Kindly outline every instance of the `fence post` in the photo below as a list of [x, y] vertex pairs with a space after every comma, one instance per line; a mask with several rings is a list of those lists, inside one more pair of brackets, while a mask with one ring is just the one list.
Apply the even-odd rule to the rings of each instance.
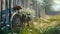
[[1, 7], [0, 6], [1, 9], [1, 22], [2, 20], [2, 0], [1, 1], [1, 5], [0, 3]]
[[9, 0], [9, 21], [10, 27], [11, 31], [10, 29], [11, 33], [12, 34], [13, 34], [12, 27], [11, 17], [12, 11], [12, 0]]
[[6, 26], [9, 25], [9, 16], [8, 5], [8, 0], [5, 1], [6, 3], [5, 7], [6, 5], [5, 10], [6, 8], [5, 12], [6, 11], [5, 21], [6, 20], [5, 22]]

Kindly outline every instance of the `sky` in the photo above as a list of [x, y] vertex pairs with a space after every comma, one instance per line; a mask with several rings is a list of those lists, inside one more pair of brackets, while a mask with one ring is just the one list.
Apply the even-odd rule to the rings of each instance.
[[60, 11], [60, 0], [54, 0], [54, 5], [52, 5], [53, 10], [58, 11]]

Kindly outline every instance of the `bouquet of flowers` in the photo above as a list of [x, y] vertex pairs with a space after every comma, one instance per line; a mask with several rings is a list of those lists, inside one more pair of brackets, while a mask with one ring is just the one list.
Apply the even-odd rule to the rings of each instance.
[[32, 10], [28, 8], [28, 9], [23, 8], [23, 10], [22, 8], [19, 12], [20, 17], [24, 18], [22, 19], [25, 20], [30, 20], [34, 18], [35, 16], [35, 12]]

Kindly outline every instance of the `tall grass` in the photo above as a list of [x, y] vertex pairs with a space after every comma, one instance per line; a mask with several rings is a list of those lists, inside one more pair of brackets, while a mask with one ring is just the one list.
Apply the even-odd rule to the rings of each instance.
[[[47, 19], [43, 19], [39, 18], [34, 20], [33, 25], [33, 27], [32, 28], [28, 28], [26, 25], [21, 31], [20, 28], [21, 27], [17, 27], [13, 28], [13, 32], [17, 33], [18, 34], [31, 34], [29, 33], [36, 34], [60, 34], [60, 15], [55, 15], [57, 16], [48, 16], [51, 18]], [[30, 30], [31, 30], [31, 31], [30, 32]]]

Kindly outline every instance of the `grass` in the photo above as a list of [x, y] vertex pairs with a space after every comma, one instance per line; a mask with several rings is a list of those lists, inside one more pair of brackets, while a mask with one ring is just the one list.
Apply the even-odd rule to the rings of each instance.
[[[59, 31], [60, 28], [59, 26], [60, 26], [60, 15], [55, 15], [57, 16], [49, 16], [49, 19], [37, 19], [37, 20], [34, 24], [35, 28], [41, 31], [39, 32], [42, 34], [59, 34], [60, 34], [59, 32], [60, 32], [60, 29]], [[59, 29], [56, 28], [59, 27], [59, 28]]]
[[29, 33], [36, 34], [60, 34], [60, 15], [55, 15], [57, 16], [49, 16], [49, 19], [44, 18], [46, 19], [42, 18], [44, 19], [39, 18], [34, 20], [33, 24], [33, 28], [31, 24], [30, 26], [32, 28], [28, 28], [26, 25], [23, 29], [20, 30], [20, 27], [15, 27], [13, 28], [13, 32], [17, 33], [18, 34], [31, 34]]

